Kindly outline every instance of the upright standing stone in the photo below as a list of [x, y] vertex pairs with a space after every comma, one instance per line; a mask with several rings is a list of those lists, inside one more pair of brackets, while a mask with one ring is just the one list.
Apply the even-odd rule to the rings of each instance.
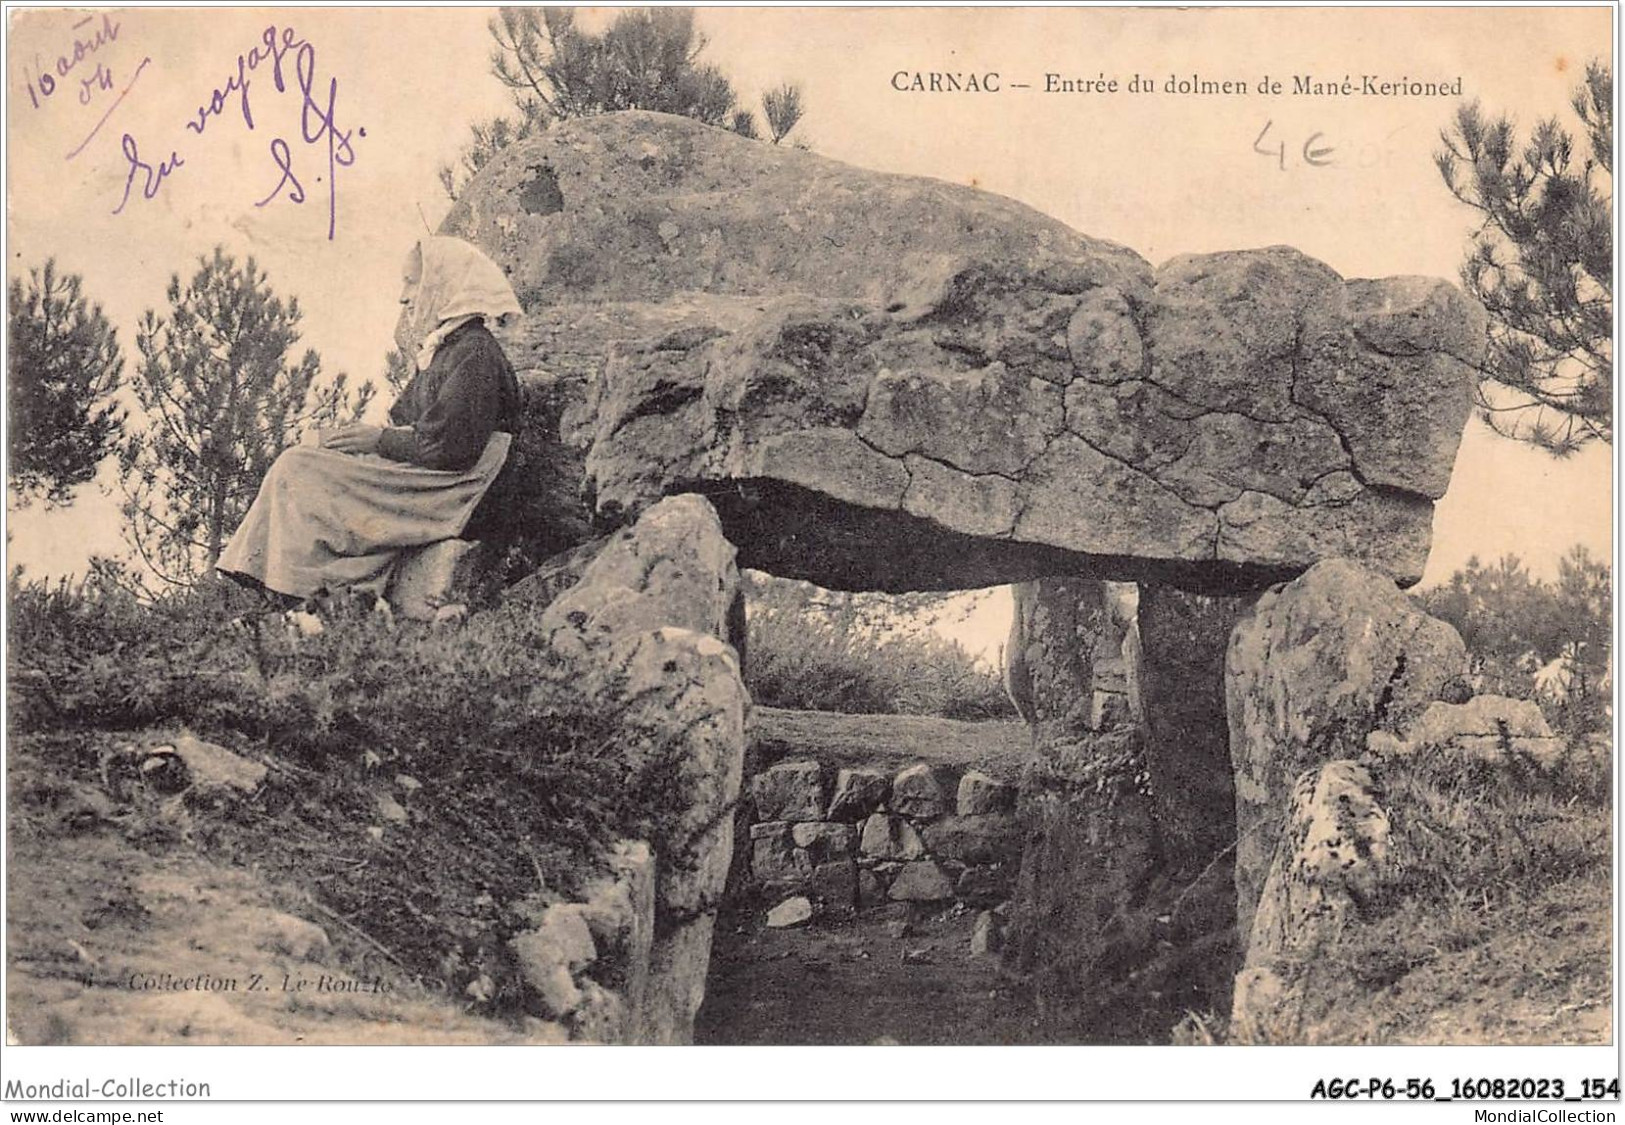
[[1256, 600], [1256, 596], [1216, 597], [1191, 594], [1168, 587], [1148, 585], [1141, 589], [1138, 618], [1141, 659], [1139, 685], [1151, 786], [1165, 864], [1172, 871], [1195, 875], [1228, 851], [1235, 842], [1235, 782], [1231, 760], [1225, 694], [1225, 659], [1231, 630]]
[[654, 745], [681, 746], [671, 800], [677, 815], [670, 831], [683, 856], [662, 855], [655, 892], [661, 917], [672, 920], [653, 940], [644, 1009], [633, 1014], [630, 1037], [642, 1042], [682, 1044], [691, 1040], [694, 1016], [703, 1000], [715, 919], [733, 855], [733, 810], [741, 789], [749, 697], [741, 680], [736, 653], [720, 639], [738, 581], [733, 552], [708, 501], [686, 494], [650, 507], [635, 524], [603, 540], [581, 570], [581, 579], [545, 608], [538, 623], [561, 660], [556, 675], [620, 714], [628, 737], [651, 739]]
[[1031, 975], [1040, 1018], [1065, 1035], [1085, 1033], [1099, 1041], [1119, 1039], [1138, 1024], [1139, 1014], [1109, 1000], [1131, 985], [1130, 973], [1154, 952], [1134, 925], [1128, 905], [1141, 900], [1157, 866], [1153, 812], [1143, 783], [1144, 765], [1139, 732], [1125, 728], [1086, 736], [1073, 743], [1053, 746], [1029, 768], [1022, 780], [1019, 815], [1025, 830], [1025, 844], [1005, 955], [1017, 970]]
[[1033, 726], [1035, 745], [1090, 730], [1095, 660], [1111, 625], [1105, 583], [1093, 578], [1053, 577], [1014, 585], [1013, 628], [1006, 649], [1006, 684], [1018, 708]]
[[1359, 759], [1371, 731], [1401, 731], [1433, 701], [1458, 695], [1467, 674], [1467, 656], [1462, 640], [1450, 625], [1426, 615], [1389, 579], [1346, 560], [1329, 560], [1313, 567], [1295, 581], [1267, 591], [1232, 631], [1226, 662], [1226, 687], [1231, 746], [1236, 768], [1237, 824], [1236, 876], [1240, 933], [1248, 934], [1277, 842], [1288, 818], [1294, 787], [1301, 775], [1335, 759]]

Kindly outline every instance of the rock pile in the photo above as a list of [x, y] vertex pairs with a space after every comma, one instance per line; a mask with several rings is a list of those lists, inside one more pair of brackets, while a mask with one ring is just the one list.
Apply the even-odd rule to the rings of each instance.
[[806, 901], [807, 911], [797, 922], [814, 916], [834, 919], [851, 918], [858, 910], [891, 902], [988, 907], [1008, 899], [1013, 888], [1021, 849], [1021, 834], [1014, 815], [1016, 787], [975, 769], [961, 773], [920, 761], [894, 773], [875, 768], [830, 768], [810, 759], [779, 763], [751, 777], [750, 883], [775, 903]]

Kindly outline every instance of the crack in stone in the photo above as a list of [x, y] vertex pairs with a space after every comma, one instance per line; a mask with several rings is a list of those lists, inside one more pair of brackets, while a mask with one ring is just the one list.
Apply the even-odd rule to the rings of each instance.
[[[1019, 487], [1023, 482], [1023, 478], [993, 470], [978, 472], [965, 469], [943, 458], [931, 455], [912, 448], [900, 454], [891, 454], [877, 447], [855, 429], [851, 431], [860, 443], [887, 459], [898, 462], [909, 473], [912, 482], [912, 471], [908, 469], [906, 458], [912, 456], [974, 479], [981, 478], [996, 478], [1005, 480]], [[1019, 470], [1024, 473], [1031, 463]]]

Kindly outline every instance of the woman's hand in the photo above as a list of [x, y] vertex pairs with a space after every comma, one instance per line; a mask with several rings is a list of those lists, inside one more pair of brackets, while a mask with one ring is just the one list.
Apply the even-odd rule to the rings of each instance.
[[323, 447], [346, 453], [368, 454], [376, 452], [383, 432], [383, 427], [357, 423], [341, 427], [324, 433]]

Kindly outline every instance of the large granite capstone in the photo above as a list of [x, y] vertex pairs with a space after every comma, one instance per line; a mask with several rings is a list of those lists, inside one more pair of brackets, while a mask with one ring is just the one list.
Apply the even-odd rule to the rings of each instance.
[[843, 589], [962, 588], [1058, 573], [1159, 582], [1207, 591], [1256, 588], [1331, 556], [1359, 560], [1406, 585], [1419, 577], [1428, 551], [1433, 502], [1444, 493], [1470, 405], [1471, 367], [1483, 350], [1483, 311], [1446, 282], [1430, 279], [1347, 280], [1290, 247], [1178, 257], [1155, 269], [1127, 248], [1086, 236], [1013, 200], [934, 180], [873, 172], [664, 115], [633, 112], [566, 122], [503, 152], [469, 185], [442, 230], [474, 240], [507, 269], [528, 315], [507, 344], [530, 385], [570, 389], [559, 436], [580, 455], [581, 503], [601, 522], [627, 519], [670, 492], [701, 491], [713, 501], [742, 564]]

